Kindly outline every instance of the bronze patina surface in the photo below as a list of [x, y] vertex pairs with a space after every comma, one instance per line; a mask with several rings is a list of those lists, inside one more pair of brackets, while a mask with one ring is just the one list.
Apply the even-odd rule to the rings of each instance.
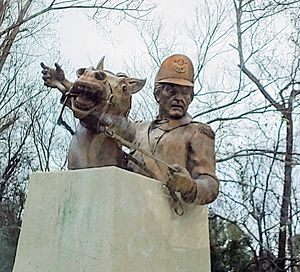
[[[183, 200], [188, 203], [201, 204], [206, 204], [212, 202], [217, 196], [219, 192], [219, 182], [216, 176], [215, 169], [215, 135], [211, 128], [207, 125], [199, 122], [192, 121], [187, 112], [189, 106], [194, 97], [193, 84], [194, 71], [193, 65], [190, 59], [184, 55], [176, 54], [166, 59], [162, 64], [155, 78], [155, 85], [154, 96], [159, 105], [159, 112], [157, 118], [151, 122], [139, 122], [128, 124], [127, 131], [131, 133], [126, 136], [126, 131], [116, 128], [117, 133], [131, 141], [137, 146], [150, 153], [161, 160], [165, 162], [164, 164], [141, 153], [136, 150], [132, 150], [132, 156], [139, 162], [139, 165], [129, 160], [129, 166], [136, 172], [149, 176], [149, 172], [153, 173], [152, 177], [156, 178], [166, 185], [172, 191], [179, 192]], [[145, 168], [151, 170], [145, 172]], [[166, 163], [170, 165], [170, 167], [166, 166]]]
[[74, 169], [107, 166], [115, 166], [126, 167], [126, 162], [124, 154], [119, 143], [109, 137], [105, 133], [105, 126], [99, 118], [104, 115], [127, 117], [131, 106], [131, 98], [132, 94], [137, 92], [145, 85], [145, 80], [138, 79], [129, 77], [123, 73], [115, 74], [109, 71], [103, 69], [103, 61], [95, 68], [82, 68], [77, 70], [77, 78], [74, 83], [67, 80], [61, 67], [57, 63], [55, 69], [49, 67], [42, 63], [44, 84], [49, 87], [56, 88], [60, 90], [64, 96], [70, 97], [66, 104], [73, 112], [74, 116], [80, 120], [72, 139], [70, 145], [68, 157], [68, 169]]
[[[69, 159], [69, 169], [115, 165], [125, 167], [126, 161], [119, 142], [103, 133], [107, 125], [126, 140], [132, 143], [132, 160], [128, 162], [128, 167], [135, 172], [150, 176], [159, 180], [167, 186], [171, 192], [178, 192], [186, 203], [205, 204], [214, 201], [219, 192], [219, 183], [215, 171], [215, 134], [208, 125], [194, 121], [189, 117], [187, 110], [194, 97], [194, 69], [191, 61], [186, 55], [176, 54], [166, 59], [162, 64], [155, 78], [154, 96], [159, 106], [159, 112], [157, 118], [151, 122], [128, 122], [127, 117], [131, 104], [131, 95], [142, 88], [146, 81], [130, 78], [121, 73], [116, 75], [100, 68], [78, 69], [78, 79], [73, 83], [67, 82], [61, 69], [57, 64], [54, 70], [42, 64], [45, 85], [57, 88], [64, 94], [71, 97], [67, 104], [80, 121], [70, 146]], [[146, 156], [147, 152], [154, 156]], [[138, 148], [146, 152], [139, 152]]]

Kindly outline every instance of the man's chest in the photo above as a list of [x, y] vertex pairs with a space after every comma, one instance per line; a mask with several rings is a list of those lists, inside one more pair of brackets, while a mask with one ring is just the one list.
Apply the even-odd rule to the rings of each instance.
[[148, 133], [148, 142], [150, 149], [153, 154], [157, 154], [161, 157], [186, 157], [186, 154], [188, 147], [190, 139], [191, 138], [186, 128], [180, 127], [170, 131], [166, 131], [159, 128], [152, 129]]

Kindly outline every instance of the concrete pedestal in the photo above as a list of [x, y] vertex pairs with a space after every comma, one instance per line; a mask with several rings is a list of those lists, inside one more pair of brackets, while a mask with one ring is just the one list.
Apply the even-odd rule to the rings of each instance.
[[48, 173], [34, 173], [31, 178], [14, 268], [13, 272], [145, 272], [196, 272], [210, 272], [210, 263], [207, 210], [205, 206], [184, 205], [185, 214], [180, 217], [171, 210], [168, 197], [163, 193], [161, 183], [152, 179], [114, 167]]

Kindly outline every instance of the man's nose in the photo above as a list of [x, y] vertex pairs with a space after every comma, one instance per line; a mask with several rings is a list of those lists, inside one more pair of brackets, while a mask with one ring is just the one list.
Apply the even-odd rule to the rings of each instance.
[[182, 93], [178, 92], [175, 96], [174, 100], [175, 99], [177, 101], [183, 101], [183, 97]]

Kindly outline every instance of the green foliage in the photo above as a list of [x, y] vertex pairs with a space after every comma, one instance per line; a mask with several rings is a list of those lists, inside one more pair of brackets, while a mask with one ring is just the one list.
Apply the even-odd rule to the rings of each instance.
[[16, 210], [16, 206], [9, 202], [3, 203], [3, 201], [0, 205], [0, 272], [11, 272], [13, 268], [14, 261], [19, 233], [20, 229], [19, 227], [21, 223]]
[[253, 265], [253, 257], [250, 251], [248, 244], [250, 241], [249, 239], [241, 229], [239, 226], [233, 223], [222, 220], [216, 217], [210, 219], [210, 228], [211, 256], [212, 272], [227, 272], [231, 271], [238, 272], [255, 271]]
[[294, 249], [294, 254], [298, 256], [300, 256], [300, 234], [297, 234], [295, 235], [291, 238], [292, 240], [293, 245]]
[[15, 237], [13, 237], [5, 227], [1, 228], [0, 229], [0, 250], [1, 254], [0, 255], [0, 272], [11, 272], [13, 268], [14, 261], [16, 249], [16, 241]]

